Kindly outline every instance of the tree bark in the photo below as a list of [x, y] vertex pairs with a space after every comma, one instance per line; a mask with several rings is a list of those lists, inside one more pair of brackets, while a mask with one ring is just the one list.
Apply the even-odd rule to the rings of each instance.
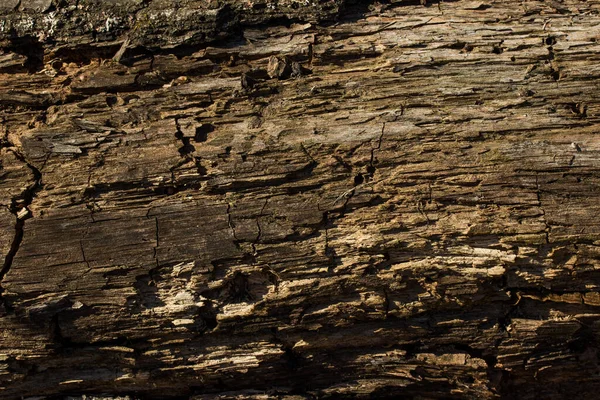
[[416, 398], [487, 398], [552, 399], [595, 395], [600, 389], [598, 338], [600, 327], [600, 141], [597, 134], [600, 115], [600, 1], [390, 1], [386, 2], [225, 0], [4, 0], [0, 6], [0, 266], [0, 398], [185, 398], [201, 399]]

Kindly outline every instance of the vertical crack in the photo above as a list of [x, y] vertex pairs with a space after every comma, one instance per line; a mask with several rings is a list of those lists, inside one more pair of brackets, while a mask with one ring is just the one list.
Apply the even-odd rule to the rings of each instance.
[[[0, 283], [4, 280], [4, 278], [9, 271], [12, 265], [15, 256], [18, 251], [23, 238], [23, 234], [24, 220], [17, 218], [15, 226], [15, 235], [11, 244], [10, 251], [6, 254], [4, 263], [0, 272]], [[4, 289], [0, 284], [0, 301], [3, 303], [5, 309], [9, 312], [12, 308], [6, 302], [3, 297]]]
[[380, 150], [385, 132], [386, 123], [384, 122], [382, 127], [380, 136], [379, 137], [377, 147], [372, 148], [371, 150], [371, 154], [368, 171], [372, 176], [377, 168], [374, 166], [375, 160], [375, 152]]
[[310, 160], [312, 166], [317, 166], [318, 164], [318, 163], [307, 150], [303, 143], [300, 143], [300, 147], [303, 152]]
[[[374, 176], [376, 170], [375, 163], [375, 152], [380, 150], [385, 132], [385, 121], [382, 126], [381, 133], [379, 137], [377, 146], [372, 148], [366, 175], [358, 174], [354, 179], [354, 183], [353, 187], [344, 192], [333, 201], [332, 206], [334, 206], [343, 199], [344, 201], [341, 208], [341, 216], [345, 214], [346, 207], [351, 198], [356, 194], [358, 190], [367, 185], [373, 185], [379, 181], [371, 180]], [[303, 150], [306, 151], [303, 146]], [[306, 154], [310, 157], [310, 154]]]
[[329, 215], [329, 211], [324, 211], [323, 216], [322, 223], [324, 227], [324, 253], [328, 260], [328, 273], [332, 274], [336, 266], [336, 262], [337, 254], [334, 248], [330, 245], [329, 230], [329, 225], [331, 221]]
[[42, 175], [39, 169], [26, 160], [23, 154], [13, 149], [11, 149], [16, 158], [27, 166], [31, 171], [34, 177], [34, 181], [22, 194], [24, 204], [20, 209], [13, 203], [11, 207], [11, 211], [16, 217], [15, 230], [15, 234], [9, 250], [5, 257], [4, 262], [0, 270], [0, 300], [4, 305], [5, 309], [9, 310], [10, 308], [3, 298], [4, 289], [1, 284], [11, 268], [15, 257], [20, 248], [24, 234], [25, 219], [30, 217], [29, 207], [32, 203], [37, 193], [42, 187]]
[[259, 218], [257, 218], [256, 221], [258, 232], [257, 236], [255, 240], [251, 245], [253, 253], [253, 256], [256, 256], [257, 254], [256, 246], [260, 240], [262, 233], [261, 227], [259, 222]]
[[86, 230], [82, 237], [79, 241], [81, 254], [84, 262], [86, 263], [88, 269], [88, 273], [91, 269], [88, 259], [87, 261], [87, 259], [84, 248], [83, 241], [87, 236], [89, 232], [89, 225], [88, 225]]
[[417, 209], [420, 214], [426, 219], [428, 227], [431, 223], [431, 221], [425, 211], [426, 205], [426, 201], [422, 200], [424, 199], [419, 199], [417, 202]]
[[267, 198], [266, 198], [264, 203], [259, 214], [256, 219], [256, 223], [258, 231], [256, 239], [254, 241], [251, 246], [253, 252], [253, 256], [256, 256], [257, 254], [256, 246], [259, 242], [262, 236], [262, 229], [260, 223], [260, 217], [263, 216], [263, 213], [268, 203], [269, 199]]
[[385, 317], [387, 319], [389, 315], [389, 313], [391, 309], [391, 302], [389, 296], [388, 290], [384, 287], [383, 290], [384, 297]]
[[159, 222], [157, 216], [154, 217], [155, 221], [155, 232], [156, 238], [155, 236], [156, 244], [156, 248], [160, 247], [159, 246]]
[[[84, 262], [86, 264], [87, 270], [81, 273], [75, 280], [75, 281], [79, 281], [81, 279], [87, 274], [92, 271], [92, 269], [86, 256], [83, 243], [83, 239], [79, 240], [81, 254]], [[84, 236], [84, 238], [87, 234], [87, 230]]]
[[227, 215], [228, 221], [227, 221], [229, 229], [231, 230], [234, 241], [235, 246], [239, 249], [239, 240], [237, 237], [235, 229], [235, 225], [232, 219], [231, 211], [232, 205], [231, 203], [227, 203], [227, 211], [226, 209]]

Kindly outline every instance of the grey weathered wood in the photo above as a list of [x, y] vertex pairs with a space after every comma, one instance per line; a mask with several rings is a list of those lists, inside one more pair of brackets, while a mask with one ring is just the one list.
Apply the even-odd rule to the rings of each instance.
[[600, 202], [599, 78], [600, 1], [453, 1], [421, 5], [420, 0], [355, 5], [341, 0], [314, 2], [179, 1], [107, 1], [66, 0], [50, 6], [39, 0], [0, 6], [0, 161], [0, 275], [1, 281], [0, 398], [67, 396], [231, 398], [559, 398], [594, 395], [600, 388], [598, 373]]

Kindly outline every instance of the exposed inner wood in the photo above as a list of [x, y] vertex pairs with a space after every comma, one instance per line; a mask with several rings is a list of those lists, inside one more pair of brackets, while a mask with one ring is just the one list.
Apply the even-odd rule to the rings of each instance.
[[99, 395], [145, 398], [258, 398], [499, 398], [548, 399], [595, 395], [600, 389], [598, 338], [600, 327], [600, 138], [600, 1], [452, 1], [430, 2], [263, 1], [69, 0], [3, 0], [0, 8], [0, 398]]

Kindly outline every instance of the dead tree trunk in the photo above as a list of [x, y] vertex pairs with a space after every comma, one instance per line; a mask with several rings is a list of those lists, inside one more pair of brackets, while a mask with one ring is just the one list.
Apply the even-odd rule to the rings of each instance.
[[600, 329], [600, 136], [600, 0], [391, 2], [224, 0], [2, 0], [0, 7], [0, 205], [0, 399], [101, 395], [149, 399], [170, 398], [502, 398], [551, 399], [591, 395], [599, 392], [598, 337]]

